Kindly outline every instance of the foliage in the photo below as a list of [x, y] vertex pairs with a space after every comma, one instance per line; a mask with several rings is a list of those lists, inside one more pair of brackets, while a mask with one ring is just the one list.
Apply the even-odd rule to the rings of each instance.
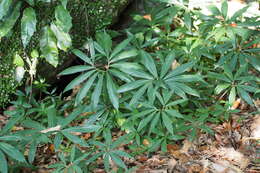
[[[260, 21], [256, 18], [243, 18], [242, 14], [247, 8], [240, 10], [231, 17], [227, 16], [228, 5], [224, 0], [221, 9], [211, 6], [212, 15], [207, 16], [199, 11], [190, 9], [184, 4], [173, 5], [168, 0], [161, 0], [162, 4], [157, 8], [147, 8], [146, 15], [140, 15], [134, 16], [134, 24], [124, 33], [127, 38], [119, 43], [115, 43], [112, 36], [105, 30], [98, 31], [94, 40], [89, 39], [83, 48], [70, 50], [80, 59], [81, 65], [71, 66], [63, 71], [58, 75], [75, 75], [74, 79], [65, 87], [64, 92], [72, 91], [70, 100], [65, 101], [59, 96], [55, 96], [53, 92], [47, 93], [44, 84], [37, 84], [48, 95], [43, 99], [35, 99], [28, 88], [25, 93], [17, 92], [19, 98], [13, 103], [15, 110], [7, 113], [11, 118], [1, 131], [2, 139], [6, 139], [6, 136], [15, 135], [21, 140], [18, 145], [21, 151], [29, 145], [28, 165], [33, 163], [39, 144], [52, 144], [59, 157], [59, 162], [49, 166], [57, 172], [81, 172], [88, 171], [96, 166], [94, 161], [102, 159], [105, 169], [108, 173], [115, 164], [125, 173], [128, 169], [124, 161], [127, 157], [131, 159], [140, 152], [151, 152], [161, 149], [163, 153], [167, 151], [167, 144], [176, 142], [187, 137], [194, 140], [199, 132], [214, 134], [207, 123], [217, 123], [228, 120], [231, 113], [238, 112], [233, 106], [236, 100], [240, 98], [254, 108], [254, 100], [259, 92], [259, 48], [255, 44], [259, 41], [257, 37], [259, 27], [253, 23]], [[42, 45], [50, 45], [58, 34], [52, 31], [60, 30], [55, 26], [59, 24], [58, 16], [53, 25], [45, 28], [45, 35]], [[57, 49], [66, 50], [66, 40], [61, 40], [54, 49], [47, 49], [55, 54]], [[6, 157], [12, 156], [0, 152], [3, 170], [7, 169]], [[129, 154], [121, 150], [124, 146], [128, 146], [133, 152]], [[11, 131], [17, 125], [27, 128], [20, 131]], [[70, 27], [68, 23], [62, 29], [68, 31]], [[112, 135], [120, 130], [123, 135]], [[145, 140], [149, 141], [148, 145], [141, 143]], [[8, 146], [12, 148], [13, 144], [5, 142]], [[17, 161], [25, 161], [22, 157]], [[69, 149], [64, 149], [65, 144]], [[17, 150], [13, 151], [19, 155]], [[86, 133], [89, 137], [85, 138]]]

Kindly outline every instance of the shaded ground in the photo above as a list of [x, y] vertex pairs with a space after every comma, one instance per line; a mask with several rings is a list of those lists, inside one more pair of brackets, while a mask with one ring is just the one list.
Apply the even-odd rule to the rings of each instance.
[[[214, 130], [215, 135], [206, 134], [200, 132], [194, 142], [192, 141], [186, 140], [167, 145], [167, 152], [165, 153], [159, 151], [152, 153], [146, 153], [136, 156], [135, 160], [123, 159], [130, 169], [131, 167], [133, 173], [213, 173], [260, 173], [260, 114], [251, 115], [245, 110], [249, 110], [248, 106], [240, 103], [233, 105], [242, 111], [238, 114], [233, 114], [229, 121], [218, 124], [208, 124], [208, 126]], [[53, 172], [53, 170], [46, 168], [51, 164], [55, 163], [57, 160], [57, 153], [55, 153], [53, 145], [45, 145], [38, 147], [36, 160], [33, 164], [40, 168], [36, 172], [43, 173]], [[102, 159], [97, 160], [97, 167], [92, 171], [95, 173], [105, 173], [103, 166]], [[7, 116], [0, 115], [0, 128], [7, 122]], [[122, 145], [119, 149], [123, 149], [127, 152], [131, 153], [127, 145]], [[143, 140], [143, 146], [149, 146], [151, 143], [147, 140]], [[123, 132], [114, 133], [114, 139], [123, 134]], [[27, 168], [25, 168], [23, 172], [35, 172]], [[23, 127], [17, 127], [13, 130], [23, 130]], [[86, 139], [86, 134], [79, 134], [81, 137]], [[254, 103], [259, 106], [260, 100]], [[118, 167], [114, 166], [114, 170], [116, 171]]]

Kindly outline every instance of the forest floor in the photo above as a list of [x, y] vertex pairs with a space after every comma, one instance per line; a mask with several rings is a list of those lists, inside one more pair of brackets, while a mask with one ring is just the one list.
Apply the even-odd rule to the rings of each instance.
[[[193, 141], [185, 140], [177, 142], [174, 144], [167, 144], [167, 153], [159, 152], [139, 154], [134, 160], [129, 159], [124, 161], [128, 166], [129, 168], [133, 168], [133, 173], [260, 173], [260, 114], [251, 115], [248, 111], [248, 105], [238, 104], [235, 106], [242, 111], [231, 116], [230, 120], [219, 124], [206, 124], [214, 131], [214, 135], [199, 132], [195, 140]], [[38, 173], [51, 173], [53, 170], [46, 168], [51, 164], [55, 163], [57, 160], [57, 155], [54, 151], [53, 144], [48, 145], [44, 145], [38, 148], [36, 161], [33, 164], [39, 168]], [[97, 167], [92, 171], [95, 173], [105, 173], [101, 159], [97, 161]], [[7, 116], [0, 115], [0, 128], [7, 122]], [[126, 144], [119, 147], [130, 153], [131, 153]], [[149, 145], [149, 140], [145, 140], [142, 142], [144, 146]], [[36, 172], [25, 167], [23, 172]], [[119, 133], [114, 133], [114, 139], [123, 134]], [[23, 127], [16, 127], [16, 130], [23, 130]], [[114, 166], [114, 171], [116, 171], [118, 167]], [[260, 100], [256, 103], [260, 106]]]

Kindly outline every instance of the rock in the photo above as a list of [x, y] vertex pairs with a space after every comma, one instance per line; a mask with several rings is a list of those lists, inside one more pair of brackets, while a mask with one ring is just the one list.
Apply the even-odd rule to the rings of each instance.
[[[72, 37], [73, 47], [80, 47], [84, 42], [94, 31], [108, 26], [114, 23], [119, 15], [124, 9], [128, 4], [131, 0], [95, 0], [91, 1], [79, 0], [69, 0], [68, 2], [67, 9], [69, 10], [72, 17], [73, 26], [70, 33]], [[15, 80], [15, 68], [13, 64], [13, 58], [15, 53], [19, 54], [21, 57], [25, 57], [26, 55], [22, 47], [20, 32], [20, 21], [18, 21], [14, 29], [13, 27], [12, 33], [9, 33], [7, 37], [2, 38], [0, 46], [0, 107], [2, 107], [10, 100], [10, 96], [14, 93], [18, 85], [18, 84]], [[41, 34], [40, 29], [44, 26], [52, 21], [54, 17], [54, 10], [56, 5], [47, 3], [38, 3], [34, 8], [37, 14], [38, 23], [37, 24], [37, 32], [33, 36], [31, 41], [26, 51], [27, 55], [34, 49], [39, 50], [39, 42]], [[65, 68], [73, 61], [74, 57], [64, 52], [59, 51], [59, 66], [56, 68], [53, 67], [46, 62], [41, 62], [38, 66], [37, 73], [41, 76], [47, 79], [47, 82], [53, 82], [56, 78], [56, 74], [60, 71]]]

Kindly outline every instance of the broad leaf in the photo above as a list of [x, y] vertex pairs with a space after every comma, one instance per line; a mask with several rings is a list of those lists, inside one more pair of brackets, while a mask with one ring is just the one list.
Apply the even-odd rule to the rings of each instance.
[[35, 12], [33, 8], [26, 8], [24, 11], [23, 16], [21, 20], [21, 34], [22, 42], [25, 49], [29, 43], [31, 38], [36, 30], [36, 23], [37, 21]]
[[43, 34], [40, 41], [40, 47], [42, 55], [41, 56], [46, 59], [47, 63], [48, 62], [55, 67], [57, 67], [58, 63], [58, 49], [56, 44], [56, 40], [55, 36], [50, 28], [51, 27], [46, 26], [43, 30]]

